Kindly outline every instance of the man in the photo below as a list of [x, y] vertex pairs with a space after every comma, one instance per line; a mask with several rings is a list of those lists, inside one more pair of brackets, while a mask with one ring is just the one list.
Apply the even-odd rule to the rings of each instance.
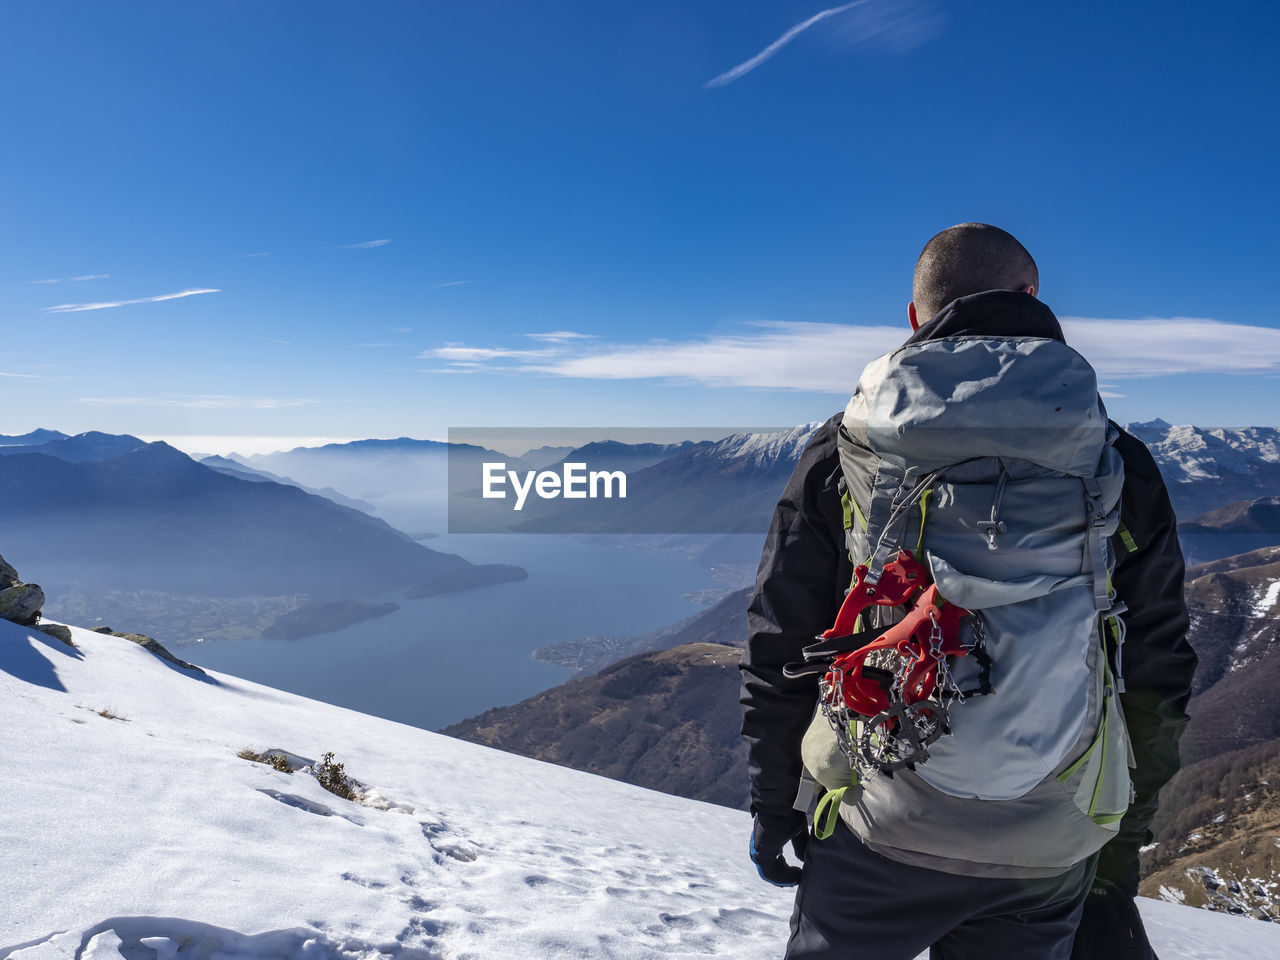
[[[831, 626], [854, 574], [844, 535], [837, 415], [820, 427], [804, 450], [773, 516], [748, 613], [749, 639], [742, 663], [743, 733], [748, 745], [754, 827], [750, 852], [763, 878], [778, 885], [799, 884], [786, 957], [873, 960], [909, 960], [928, 947], [934, 960], [1058, 958], [1076, 957], [1153, 957], [1132, 899], [1137, 895], [1139, 847], [1146, 842], [1159, 791], [1178, 768], [1177, 749], [1196, 660], [1186, 640], [1188, 621], [1182, 595], [1184, 565], [1176, 537], [1176, 521], [1157, 466], [1143, 444], [1122, 431], [1114, 443], [1125, 468], [1119, 511], [1126, 533], [1112, 538], [1115, 594], [1125, 602], [1121, 702], [1133, 748], [1132, 797], [1115, 836], [1097, 853], [1050, 877], [988, 864], [980, 871], [947, 859], [931, 860], [870, 833], [859, 837], [843, 818], [826, 840], [811, 839], [805, 813], [794, 808], [803, 769], [800, 746], [818, 700], [818, 676], [784, 677], [783, 666], [801, 660], [802, 649]], [[1064, 339], [1053, 313], [1036, 298], [1040, 283], [1035, 262], [1015, 237], [993, 226], [971, 223], [948, 228], [930, 240], [917, 261], [908, 313], [912, 345], [954, 336]], [[787, 863], [782, 850], [790, 843], [804, 870]]]

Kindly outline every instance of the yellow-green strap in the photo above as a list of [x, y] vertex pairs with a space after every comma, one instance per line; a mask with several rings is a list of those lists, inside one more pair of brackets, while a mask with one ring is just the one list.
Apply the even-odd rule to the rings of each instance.
[[1106, 667], [1105, 696], [1101, 721], [1101, 753], [1098, 777], [1094, 787], [1088, 811], [1089, 817], [1094, 818], [1107, 768], [1107, 749], [1108, 729], [1111, 724], [1117, 721], [1112, 715], [1118, 706], [1115, 701], [1115, 694], [1113, 690], [1113, 680], [1109, 666]]
[[1120, 628], [1118, 618], [1113, 615], [1105, 617], [1106, 624], [1113, 640], [1118, 646], [1120, 642]]
[[915, 552], [915, 556], [919, 559], [922, 555], [923, 541], [927, 516], [928, 503], [932, 493], [932, 489], [930, 488], [925, 490], [920, 499], [919, 503], [920, 523]]
[[856, 499], [851, 494], [845, 493], [848, 497], [850, 506], [856, 518], [859, 528], [865, 532], [867, 528], [867, 521]]
[[842, 525], [845, 530], [850, 530], [852, 527], [851, 497], [847, 490], [844, 490], [841, 495], [842, 517]]
[[819, 840], [829, 838], [834, 831], [839, 817], [839, 808], [847, 791], [851, 787], [843, 787], [824, 794], [816, 807], [814, 819], [814, 835]]
[[1117, 813], [1115, 814], [1097, 815], [1090, 818], [1099, 825], [1106, 825], [1120, 821], [1125, 817], [1126, 813]]
[[1121, 540], [1128, 552], [1132, 553], [1138, 551], [1138, 545], [1125, 525], [1121, 522], [1118, 527], [1118, 533]]
[[1058, 781], [1064, 783], [1083, 765], [1087, 762], [1100, 742], [1102, 735], [1101, 725], [1098, 733], [1086, 751], [1069, 767], [1057, 776]]

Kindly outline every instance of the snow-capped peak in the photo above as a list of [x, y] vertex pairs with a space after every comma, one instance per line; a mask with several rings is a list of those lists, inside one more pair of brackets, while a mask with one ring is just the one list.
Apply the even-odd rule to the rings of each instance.
[[706, 456], [727, 460], [732, 459], [745, 461], [755, 466], [769, 466], [781, 461], [795, 461], [813, 434], [823, 422], [816, 421], [780, 431], [733, 434], [714, 443], [706, 452]]
[[1157, 419], [1149, 422], [1128, 424], [1127, 430], [1147, 445], [1169, 481], [1179, 482], [1220, 477], [1223, 473], [1244, 474], [1263, 465], [1280, 464], [1280, 429], [1272, 427], [1208, 428], [1185, 425], [1174, 426]]

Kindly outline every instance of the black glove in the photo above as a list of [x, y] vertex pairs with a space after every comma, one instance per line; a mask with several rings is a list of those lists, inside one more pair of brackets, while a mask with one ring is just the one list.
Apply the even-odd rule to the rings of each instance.
[[1148, 940], [1134, 897], [1109, 881], [1097, 878], [1085, 900], [1081, 918], [1073, 945], [1071, 960], [1158, 960]]
[[789, 841], [797, 859], [804, 861], [808, 838], [808, 828], [805, 816], [800, 811], [789, 811], [785, 814], [769, 813], [756, 813], [750, 847], [750, 855], [761, 877], [769, 883], [782, 887], [793, 886], [800, 882], [801, 868], [786, 862], [782, 850]]
[[[1118, 838], [1110, 841], [1100, 851], [1096, 873], [1098, 880], [1108, 883], [1133, 897], [1137, 896], [1140, 877], [1140, 857], [1138, 840], [1122, 843]], [[1148, 831], [1144, 842], [1151, 843], [1152, 837]]]

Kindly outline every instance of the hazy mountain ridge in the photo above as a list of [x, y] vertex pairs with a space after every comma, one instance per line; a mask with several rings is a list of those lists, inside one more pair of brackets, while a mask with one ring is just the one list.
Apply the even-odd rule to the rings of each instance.
[[392, 439], [370, 439], [247, 456], [233, 455], [229, 458], [249, 468], [289, 477], [296, 483], [320, 490], [335, 489], [347, 497], [372, 505], [380, 516], [399, 529], [442, 532], [448, 524], [448, 493], [451, 486], [456, 490], [479, 489], [484, 462], [506, 462], [511, 470], [530, 469], [520, 458], [507, 456], [477, 445], [400, 437]]
[[640, 470], [662, 461], [682, 450], [687, 449], [694, 445], [690, 440], [679, 443], [629, 443], [611, 440], [591, 442], [569, 450], [554, 461], [554, 465], [572, 462], [585, 462], [594, 470]]
[[70, 436], [59, 431], [39, 428], [26, 434], [20, 435], [0, 435], [0, 447], [42, 444], [53, 440], [64, 439]]
[[[36, 438], [25, 444], [10, 444], [0, 445], [0, 455], [10, 455], [26, 453], [43, 453], [66, 461], [104, 460], [132, 452], [146, 446], [146, 442], [129, 435], [115, 435], [94, 431], [71, 436], [61, 434], [56, 431], [37, 431], [26, 436]], [[38, 439], [45, 434], [54, 435], [47, 439]]]
[[261, 469], [250, 467], [225, 457], [215, 455], [201, 458], [198, 462], [212, 469], [245, 479], [257, 482], [269, 481], [297, 487], [309, 493], [329, 499], [336, 503], [375, 515], [378, 509], [371, 503], [346, 496], [332, 487], [327, 487], [319, 489], [307, 486], [289, 477], [283, 477]]
[[[558, 501], [527, 504], [523, 517], [504, 517], [508, 530], [564, 532], [709, 533], [752, 532], [765, 529], [777, 497], [801, 452], [820, 423], [816, 422], [780, 431], [738, 435], [691, 445], [628, 475], [628, 501], [585, 501], [570, 507]], [[1147, 444], [1164, 476], [1177, 514], [1191, 519], [1236, 501], [1259, 501], [1280, 491], [1280, 430], [1271, 427], [1225, 428], [1173, 427], [1161, 421], [1129, 424], [1128, 429]], [[1231, 532], [1245, 537], [1257, 531], [1193, 528], [1189, 532], [1208, 543]], [[1227, 550], [1251, 549], [1262, 542], [1216, 540], [1218, 552], [1201, 559], [1214, 559]]]
[[626, 500], [586, 500], [569, 507], [557, 501], [535, 502], [528, 518], [510, 519], [511, 528], [523, 532], [596, 532], [717, 534], [754, 533], [766, 531], [778, 495], [794, 468], [794, 463], [816, 426], [804, 425], [784, 431], [760, 434], [737, 434], [715, 441], [686, 445], [658, 462], [628, 474]]
[[[719, 533], [762, 531], [791, 468], [820, 421], [777, 431], [737, 434], [714, 441], [668, 445], [604, 441], [577, 447], [556, 462], [586, 462], [591, 470], [628, 470], [628, 501], [587, 500], [568, 506], [563, 501], [529, 501], [521, 514], [510, 513], [510, 504], [477, 503], [482, 463], [502, 461], [513, 471], [555, 468], [545, 461], [552, 450], [533, 451], [533, 463], [475, 445], [406, 438], [364, 440], [230, 458], [244, 465], [288, 477], [309, 488], [339, 490], [344, 496], [374, 504], [380, 514], [403, 528], [426, 530], [444, 525], [450, 478], [460, 518], [475, 519], [473, 529], [512, 529], [531, 532]], [[1235, 501], [1259, 501], [1280, 491], [1280, 430], [1271, 427], [1215, 428], [1170, 425], [1158, 420], [1129, 424], [1127, 429], [1147, 444], [1167, 481], [1176, 512], [1195, 521]], [[1208, 559], [1264, 544], [1240, 542], [1210, 556], [1191, 551], [1194, 559]], [[1216, 529], [1207, 535], [1248, 534], [1252, 531]], [[1188, 528], [1193, 539], [1208, 531]]]
[[[169, 445], [101, 434], [56, 439], [35, 450], [0, 448], [0, 485], [0, 544], [50, 591], [53, 612], [64, 593], [88, 613], [97, 594], [134, 593], [157, 597], [206, 598], [203, 609], [210, 618], [225, 613], [239, 635], [261, 614], [274, 617], [297, 608], [299, 594], [361, 601], [412, 589], [433, 593], [465, 589], [518, 576], [515, 568], [490, 569], [423, 546], [377, 518], [290, 485], [238, 476], [201, 465]], [[187, 636], [217, 637], [221, 621], [186, 624]], [[149, 622], [143, 609], [139, 628], [165, 635], [174, 624]], [[273, 621], [257, 619], [256, 632]]]

